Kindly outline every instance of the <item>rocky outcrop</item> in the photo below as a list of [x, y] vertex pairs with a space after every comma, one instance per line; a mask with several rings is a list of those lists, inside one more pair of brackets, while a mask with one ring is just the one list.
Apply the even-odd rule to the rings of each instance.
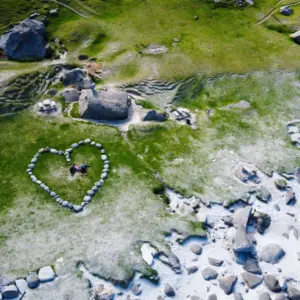
[[110, 90], [106, 91], [102, 90], [98, 92], [91, 90], [84, 90], [81, 95], [79, 102], [80, 114], [81, 118], [87, 119], [100, 120], [123, 120], [127, 118], [129, 113], [130, 101], [126, 92], [115, 90]]
[[0, 39], [0, 49], [2, 49], [10, 60], [25, 61], [42, 60], [46, 55], [45, 27], [43, 23], [34, 19], [26, 19], [18, 25], [13, 27], [11, 30], [3, 34]]

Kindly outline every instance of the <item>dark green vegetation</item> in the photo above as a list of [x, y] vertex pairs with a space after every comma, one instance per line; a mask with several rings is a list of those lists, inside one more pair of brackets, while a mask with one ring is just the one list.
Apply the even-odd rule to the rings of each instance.
[[70, 112], [71, 117], [78, 118], [80, 117], [79, 104], [80, 103], [76, 102], [72, 104], [72, 108]]

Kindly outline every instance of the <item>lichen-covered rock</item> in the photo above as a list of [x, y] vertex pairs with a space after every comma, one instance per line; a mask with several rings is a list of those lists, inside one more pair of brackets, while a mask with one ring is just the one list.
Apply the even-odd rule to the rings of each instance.
[[44, 39], [45, 31], [45, 27], [43, 23], [34, 19], [26, 19], [18, 25], [13, 27], [11, 30], [1, 36], [0, 41], [0, 47], [5, 53], [9, 59], [14, 60], [21, 61], [40, 60], [44, 58], [46, 54], [46, 43]]
[[123, 120], [128, 117], [129, 109], [131, 103], [127, 93], [112, 89], [106, 91], [102, 90], [98, 92], [94, 90], [87, 90], [83, 91], [80, 97], [79, 104], [80, 116], [85, 119], [102, 120]]

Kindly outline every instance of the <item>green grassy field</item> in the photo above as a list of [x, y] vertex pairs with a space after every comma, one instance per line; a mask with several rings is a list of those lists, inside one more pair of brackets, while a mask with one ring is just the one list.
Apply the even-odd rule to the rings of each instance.
[[[66, 8], [60, 7], [59, 17], [50, 17], [47, 29], [49, 39], [59, 37], [69, 49], [69, 59], [75, 61], [78, 54], [85, 54], [96, 57], [105, 64], [106, 68], [114, 70], [106, 80], [117, 80], [128, 81], [153, 76], [163, 78], [181, 78], [199, 72], [210, 74], [233, 72], [240, 73], [261, 69], [293, 68], [298, 67], [299, 56], [298, 45], [294, 44], [286, 33], [282, 33], [268, 23], [260, 25], [255, 25], [258, 20], [276, 6], [276, 2], [272, 0], [266, 0], [257, 2], [254, 7], [248, 6], [242, 9], [231, 6], [227, 7], [217, 7], [213, 1], [184, 0], [150, 1], [123, 0], [119, 1], [72, 0], [67, 3], [87, 15], [87, 19], [81, 17]], [[8, 20], [22, 20], [28, 12], [35, 10], [43, 12], [58, 5], [51, 2], [44, 4], [34, 1], [16, 1], [17, 9], [12, 11], [9, 7], [10, 2], [5, 0], [0, 5], [1, 16], [0, 21], [2, 32], [9, 24]], [[152, 43], [163, 44], [169, 48], [168, 53], [158, 56], [141, 55], [138, 51]], [[283, 19], [292, 24], [298, 24], [298, 7], [295, 7], [295, 13], [292, 17]], [[179, 38], [180, 42], [174, 44], [174, 38]], [[199, 17], [198, 21], [193, 19], [195, 15]]]

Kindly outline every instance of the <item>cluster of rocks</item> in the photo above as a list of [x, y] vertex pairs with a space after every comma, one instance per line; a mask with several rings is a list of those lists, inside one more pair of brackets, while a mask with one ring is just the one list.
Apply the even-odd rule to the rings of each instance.
[[[91, 202], [92, 198], [99, 190], [108, 176], [109, 171], [110, 167], [110, 162], [107, 157], [106, 153], [101, 144], [95, 142], [90, 139], [87, 139], [71, 145], [71, 148], [64, 150], [57, 150], [53, 148], [46, 147], [39, 150], [34, 156], [27, 168], [27, 172], [33, 182], [37, 184], [52, 197], [55, 199], [58, 204], [65, 208], [72, 210], [76, 213], [82, 211], [87, 204]], [[91, 190], [88, 190], [86, 195], [83, 198], [83, 202], [79, 205], [75, 205], [63, 199], [54, 191], [48, 186], [36, 177], [33, 173], [34, 169], [39, 157], [44, 153], [51, 153], [57, 155], [65, 156], [67, 162], [71, 165], [71, 160], [70, 156], [73, 150], [84, 145], [89, 145], [94, 146], [101, 151], [101, 159], [104, 163], [104, 165], [100, 180], [95, 183]]]
[[25, 293], [27, 292], [28, 288], [33, 289], [37, 288], [41, 283], [45, 283], [53, 281], [55, 279], [56, 275], [51, 266], [46, 266], [41, 268], [38, 272], [31, 273], [25, 278], [18, 279], [13, 282], [11, 282], [0, 276], [0, 299], [22, 299]]

